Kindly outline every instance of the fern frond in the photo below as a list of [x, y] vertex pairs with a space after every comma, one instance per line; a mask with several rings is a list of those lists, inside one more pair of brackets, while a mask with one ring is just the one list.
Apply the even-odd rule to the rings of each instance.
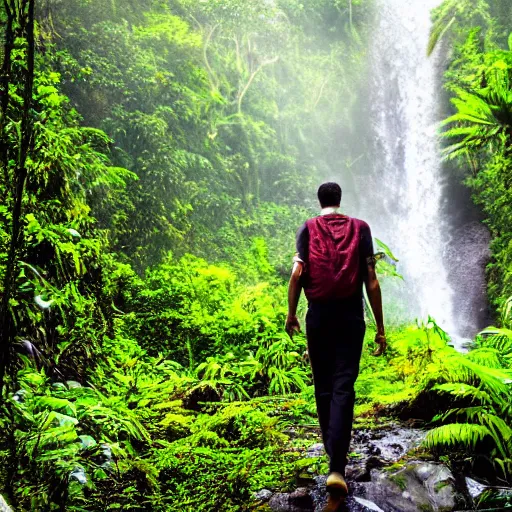
[[484, 414], [481, 415], [481, 423], [487, 427], [492, 437], [501, 456], [505, 458], [511, 456], [510, 447], [512, 436], [512, 430], [503, 419], [493, 414]]
[[492, 403], [492, 399], [489, 394], [481, 389], [471, 385], [463, 383], [445, 383], [434, 386], [433, 390], [451, 394], [451, 395], [459, 397], [469, 397], [475, 401], [479, 401], [482, 403]]
[[495, 349], [505, 357], [512, 354], [512, 330], [504, 328], [489, 327], [479, 333], [478, 344], [483, 347], [487, 347]]
[[481, 347], [483, 348], [478, 348], [471, 351], [467, 354], [467, 358], [472, 361], [478, 364], [489, 368], [502, 369], [503, 367], [501, 363], [501, 355], [500, 351], [494, 348], [488, 347]]
[[443, 37], [450, 29], [457, 19], [453, 16], [450, 21], [445, 25], [438, 23], [434, 25], [429, 38], [427, 49], [427, 56], [431, 56], [436, 47], [439, 42]]
[[474, 450], [478, 443], [491, 435], [487, 427], [479, 425], [464, 423], [454, 423], [435, 428], [428, 433], [423, 443], [427, 449], [435, 450], [440, 448], [465, 447]]

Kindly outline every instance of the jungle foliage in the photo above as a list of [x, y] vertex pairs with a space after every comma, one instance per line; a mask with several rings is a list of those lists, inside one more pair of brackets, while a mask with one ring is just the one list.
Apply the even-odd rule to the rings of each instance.
[[[474, 190], [473, 199], [483, 209], [492, 238], [491, 248], [492, 258], [487, 268], [489, 296], [496, 309], [501, 328], [491, 328], [484, 331], [477, 337], [474, 348], [467, 357], [470, 364], [452, 367], [450, 382], [435, 385], [433, 389], [442, 394], [451, 396], [456, 405], [436, 416], [435, 420], [445, 424], [428, 433], [426, 444], [430, 449], [446, 453], [450, 449], [452, 459], [462, 461], [471, 453], [472, 469], [488, 477], [493, 472], [495, 478], [510, 482], [512, 458], [512, 436], [509, 400], [510, 394], [510, 358], [512, 286], [512, 194], [512, 35], [510, 31], [511, 5], [507, 2], [457, 2], [446, 0], [434, 13], [434, 25], [432, 30], [429, 52], [444, 39], [443, 45], [451, 50], [448, 69], [445, 74], [445, 87], [452, 102], [452, 113], [444, 122], [443, 136], [447, 142], [445, 150], [446, 159], [454, 161], [463, 172], [465, 183]], [[488, 367], [484, 372], [473, 366], [474, 362]]]
[[10, 503], [19, 510], [240, 509], [248, 507], [255, 489], [286, 485], [299, 470], [316, 462], [304, 460], [284, 432], [288, 423], [311, 411], [311, 403], [292, 398], [281, 408], [282, 396], [308, 390], [312, 380], [303, 356], [305, 341], [283, 337], [284, 273], [288, 271], [294, 230], [310, 212], [293, 204], [304, 202], [308, 185], [330, 166], [325, 146], [317, 145], [307, 133], [349, 119], [353, 85], [363, 49], [365, 3], [353, 1], [348, 6], [321, 0], [306, 7], [297, 2], [177, 2], [6, 0], [1, 7], [3, 52], [0, 141], [2, 172], [0, 176], [0, 277], [2, 281], [1, 392], [0, 487]]
[[445, 87], [450, 94], [454, 112], [444, 123], [447, 127], [443, 134], [447, 141], [446, 157], [457, 161], [459, 168], [464, 169], [466, 183], [474, 190], [474, 199], [486, 214], [486, 221], [492, 236], [492, 260], [488, 267], [489, 295], [498, 311], [503, 313], [512, 294], [512, 195], [512, 162], [511, 158], [512, 138], [512, 35], [510, 31], [511, 3], [498, 1], [458, 2], [447, 0], [435, 11], [431, 42], [431, 49], [438, 42], [442, 35], [446, 35], [448, 45], [453, 48], [449, 67], [445, 75]]

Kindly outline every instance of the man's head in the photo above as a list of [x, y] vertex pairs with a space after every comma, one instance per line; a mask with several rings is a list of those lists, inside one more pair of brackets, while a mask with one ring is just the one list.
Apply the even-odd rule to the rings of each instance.
[[320, 204], [322, 208], [333, 207], [339, 207], [340, 205], [342, 195], [342, 191], [340, 187], [337, 183], [332, 182], [328, 182], [321, 185], [318, 190], [318, 197]]

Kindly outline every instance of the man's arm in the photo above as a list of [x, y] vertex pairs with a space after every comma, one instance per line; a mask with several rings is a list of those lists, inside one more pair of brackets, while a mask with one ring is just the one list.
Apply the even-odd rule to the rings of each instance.
[[286, 332], [292, 337], [295, 332], [300, 332], [300, 324], [296, 316], [297, 308], [302, 288], [302, 282], [301, 278], [309, 255], [309, 232], [306, 222], [298, 230], [296, 236], [296, 246], [297, 252], [293, 260], [294, 264], [292, 270], [288, 291], [288, 313], [285, 326]]
[[287, 333], [292, 337], [295, 332], [300, 332], [300, 324], [296, 316], [297, 308], [302, 288], [301, 277], [303, 269], [303, 263], [300, 261], [295, 261], [289, 283], [288, 294], [288, 313], [285, 328]]
[[380, 285], [375, 270], [375, 259], [371, 256], [367, 261], [367, 272], [365, 280], [365, 286], [371, 308], [373, 312], [377, 327], [377, 333], [374, 341], [378, 344], [378, 348], [375, 350], [374, 355], [378, 356], [384, 353], [387, 347], [383, 317], [382, 300]]

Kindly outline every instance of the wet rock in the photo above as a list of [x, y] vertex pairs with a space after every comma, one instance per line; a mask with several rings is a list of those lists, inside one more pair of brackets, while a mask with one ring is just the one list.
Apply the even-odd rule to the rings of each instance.
[[427, 462], [411, 463], [397, 471], [391, 472], [372, 470], [371, 475], [371, 482], [363, 484], [364, 499], [370, 500], [385, 511], [410, 512], [421, 512], [430, 511], [447, 512], [455, 509], [457, 492], [454, 487], [454, 479], [449, 469], [442, 465]]
[[97, 442], [96, 441], [92, 436], [86, 435], [81, 435], [79, 436], [78, 437], [78, 441], [79, 439], [82, 448], [85, 449], [96, 446]]
[[100, 449], [101, 449], [100, 453], [98, 457], [98, 462], [101, 467], [105, 469], [109, 469], [112, 463], [112, 450], [109, 444], [105, 443], [100, 445]]
[[255, 501], [264, 502], [268, 501], [272, 496], [273, 493], [270, 490], [264, 489], [254, 494], [254, 497]]
[[[452, 474], [445, 466], [431, 462], [409, 461], [404, 460], [405, 456], [419, 446], [425, 435], [423, 430], [394, 425], [380, 430], [359, 430], [354, 433], [351, 448], [353, 455], [350, 459], [346, 471], [350, 492], [345, 504], [340, 508], [340, 512], [424, 512], [428, 511], [445, 512], [455, 510], [464, 485], [463, 480], [458, 487]], [[276, 493], [270, 499], [268, 504], [273, 512], [321, 512], [327, 503], [326, 476], [317, 476], [312, 479], [298, 479], [302, 487], [293, 493]], [[324, 447], [320, 442], [308, 447], [307, 457], [318, 457], [324, 454]], [[400, 461], [402, 465], [393, 470], [384, 468]], [[461, 486], [461, 493], [455, 490]]]
[[24, 402], [26, 397], [27, 397], [28, 393], [25, 389], [21, 389], [17, 391], [16, 391], [12, 397], [13, 400], [17, 402], [22, 403]]
[[[489, 310], [487, 302], [485, 270], [490, 258], [490, 234], [488, 228], [478, 220], [473, 220], [462, 225], [452, 231], [449, 242], [445, 248], [444, 257], [446, 262], [450, 283], [457, 283], [457, 292], [453, 297], [453, 307], [456, 312], [457, 330], [464, 338], [472, 338], [482, 325], [489, 325], [492, 321], [489, 315]], [[451, 339], [457, 350], [464, 350], [463, 339]]]
[[[488, 510], [501, 510], [509, 507], [512, 503], [512, 488], [487, 486], [473, 479], [466, 477], [465, 481], [467, 488], [467, 492], [473, 501], [473, 505], [478, 504], [479, 500], [485, 496], [485, 505]], [[475, 507], [471, 507], [472, 510]]]
[[374, 512], [384, 512], [383, 510], [374, 503], [368, 500], [361, 498], [356, 497], [355, 496], [354, 501], [364, 507], [365, 509], [370, 510]]
[[472, 499], [478, 499], [481, 495], [487, 488], [488, 487], [468, 477], [467, 476], [465, 480], [468, 491], [468, 492]]
[[387, 462], [394, 462], [405, 456], [408, 452], [420, 445], [425, 436], [425, 432], [420, 429], [404, 428], [399, 426], [396, 426], [378, 431], [365, 430], [355, 431], [351, 446], [352, 450], [363, 455], [378, 457], [381, 460]]
[[13, 512], [13, 511], [2, 496], [0, 494], [0, 512]]
[[327, 476], [323, 475], [321, 476], [317, 476], [314, 481], [315, 481], [314, 487], [310, 488], [310, 494], [313, 504], [313, 510], [318, 511], [322, 510], [325, 504], [327, 496], [326, 489], [326, 484]]
[[87, 476], [83, 467], [78, 466], [73, 469], [69, 475], [69, 481], [74, 480], [78, 482], [79, 484], [84, 485], [87, 483]]
[[272, 511], [277, 512], [312, 512], [314, 508], [313, 500], [307, 488], [298, 488], [297, 490], [291, 493], [278, 493], [272, 496], [269, 502], [269, 505]]
[[322, 457], [325, 453], [325, 451], [323, 443], [317, 443], [315, 444], [314, 444], [308, 448], [306, 456], [309, 458]]
[[365, 464], [359, 464], [357, 465], [353, 465], [347, 466], [346, 471], [346, 477], [347, 481], [351, 481], [362, 482], [370, 480], [370, 474]]

